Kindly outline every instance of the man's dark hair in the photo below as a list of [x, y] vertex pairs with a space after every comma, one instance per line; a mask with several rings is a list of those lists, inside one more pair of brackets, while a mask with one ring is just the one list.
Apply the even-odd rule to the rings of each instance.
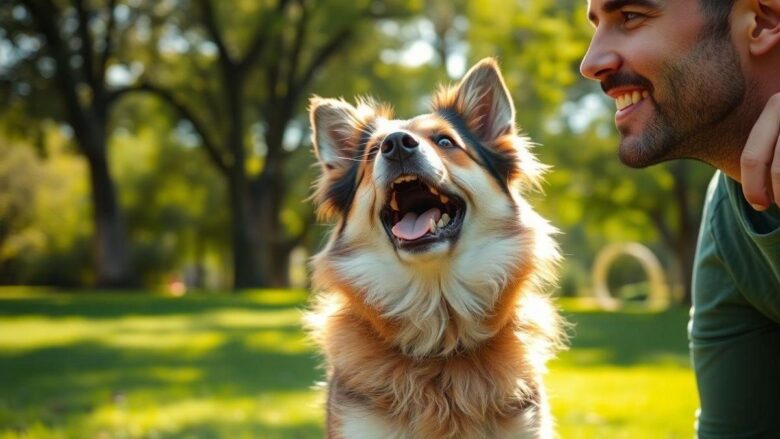
[[709, 19], [709, 27], [712, 32], [719, 36], [727, 36], [730, 31], [729, 17], [735, 0], [699, 0], [702, 9]]

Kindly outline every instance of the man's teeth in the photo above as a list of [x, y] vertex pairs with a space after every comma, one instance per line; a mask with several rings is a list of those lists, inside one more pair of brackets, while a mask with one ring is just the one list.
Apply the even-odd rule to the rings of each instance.
[[620, 96], [615, 99], [617, 109], [622, 110], [626, 108], [631, 105], [635, 104], [645, 98], [649, 97], [649, 92], [634, 90], [636, 91], [626, 93]]

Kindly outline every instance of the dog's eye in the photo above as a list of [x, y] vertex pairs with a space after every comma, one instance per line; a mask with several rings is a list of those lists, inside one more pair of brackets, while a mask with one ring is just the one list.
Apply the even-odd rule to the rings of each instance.
[[440, 136], [437, 141], [437, 145], [442, 148], [451, 148], [455, 146], [455, 145], [451, 138], [450, 138], [446, 136]]

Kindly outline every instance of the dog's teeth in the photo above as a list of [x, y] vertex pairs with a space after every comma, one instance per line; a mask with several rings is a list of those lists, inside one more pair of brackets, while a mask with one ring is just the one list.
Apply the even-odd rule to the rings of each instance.
[[439, 219], [438, 223], [437, 221], [437, 227], [439, 228], [443, 228], [445, 224], [444, 223], [442, 219]]
[[447, 203], [449, 199], [448, 197], [444, 195], [440, 195], [440, 201], [444, 204], [446, 204]]
[[433, 233], [435, 233], [437, 230], [437, 225], [435, 221], [431, 218], [430, 221], [429, 230]]
[[441, 217], [440, 221], [442, 224], [442, 226], [446, 225], [449, 223], [450, 219], [449, 215], [446, 213], [444, 213]]
[[439, 195], [438, 191], [434, 188], [433, 187], [429, 187], [430, 192], [434, 194], [435, 195]]
[[413, 175], [409, 175], [411, 176], [408, 176], [408, 181], [412, 181], [417, 180], [417, 176]]
[[393, 210], [398, 211], [400, 211], [399, 210], [396, 198], [396, 194], [397, 193], [393, 192], [390, 204], [390, 206]]

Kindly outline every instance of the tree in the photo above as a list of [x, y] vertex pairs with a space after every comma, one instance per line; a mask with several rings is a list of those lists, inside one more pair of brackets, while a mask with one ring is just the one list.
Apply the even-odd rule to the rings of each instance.
[[34, 219], [35, 198], [42, 171], [32, 149], [8, 145], [3, 140], [0, 144], [0, 199], [0, 275], [6, 282], [16, 280], [11, 278], [11, 274], [14, 270], [9, 268], [26, 248], [34, 246], [37, 236], [30, 226]]
[[[87, 161], [90, 176], [94, 229], [94, 255], [97, 286], [106, 287], [126, 287], [135, 283], [128, 255], [129, 251], [125, 223], [117, 201], [116, 189], [109, 170], [107, 157], [108, 119], [114, 98], [106, 79], [107, 71], [112, 63], [120, 26], [126, 26], [127, 22], [120, 23], [117, 19], [117, 0], [108, 0], [103, 7], [93, 9], [83, 0], [76, 0], [63, 7], [51, 0], [22, 0], [15, 7], [4, 9], [1, 16], [4, 41], [16, 50], [2, 83], [9, 86], [10, 95], [19, 94], [28, 101], [36, 101], [31, 107], [35, 116], [43, 118], [53, 118], [69, 125], [79, 151]], [[61, 106], [51, 105], [46, 93], [53, 90], [58, 93]]]
[[[331, 0], [327, 1], [281, 0], [271, 7], [266, 2], [240, 6], [221, 3], [215, 8], [210, 0], [195, 0], [178, 4], [181, 10], [195, 7], [194, 23], [186, 16], [170, 16], [176, 23], [178, 37], [187, 41], [187, 47], [167, 67], [177, 71], [188, 56], [192, 63], [187, 67], [215, 79], [201, 79], [197, 94], [187, 93], [193, 86], [190, 78], [158, 70], [157, 75], [170, 81], [151, 81], [152, 74], [132, 89], [152, 92], [174, 107], [198, 135], [212, 162], [227, 182], [230, 204], [235, 289], [264, 285], [285, 285], [287, 281], [287, 259], [292, 248], [301, 242], [308, 227], [302, 227], [296, 236], [286, 236], [282, 226], [281, 214], [286, 192], [287, 166], [294, 149], [285, 146], [285, 135], [293, 129], [304, 140], [305, 125], [300, 123], [306, 95], [322, 70], [340, 51], [376, 32], [369, 24], [374, 20], [404, 15], [409, 10], [405, 2]], [[252, 150], [247, 143], [254, 136], [257, 140]], [[260, 163], [259, 170], [252, 170], [251, 163]]]

